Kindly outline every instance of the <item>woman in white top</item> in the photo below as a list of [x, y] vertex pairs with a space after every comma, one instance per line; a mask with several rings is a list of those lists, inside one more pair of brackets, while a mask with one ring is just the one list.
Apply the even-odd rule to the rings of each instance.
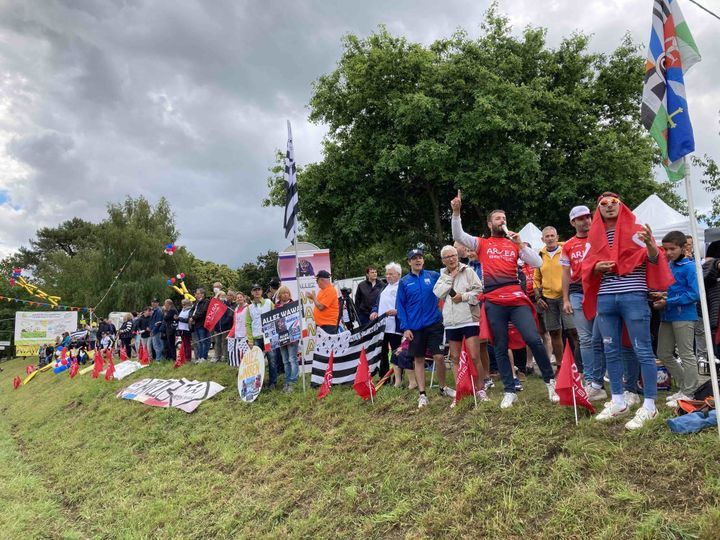
[[245, 324], [246, 311], [247, 307], [246, 298], [242, 291], [235, 294], [236, 307], [234, 309], [234, 315], [233, 326], [229, 333], [227, 338], [228, 354], [228, 362], [231, 367], [239, 367], [244, 355], [249, 349], [247, 342], [247, 332]]
[[177, 333], [181, 338], [181, 346], [183, 349], [186, 361], [190, 361], [192, 357], [192, 349], [191, 345], [192, 337], [192, 332], [189, 326], [189, 319], [192, 306], [192, 302], [186, 298], [181, 301], [181, 311], [176, 317], [178, 322]]
[[[402, 334], [397, 330], [396, 313], [396, 298], [401, 272], [401, 268], [399, 264], [392, 262], [385, 266], [386, 285], [379, 295], [377, 303], [373, 308], [370, 317], [371, 322], [381, 315], [387, 315], [383, 342], [381, 351], [380, 370], [380, 377], [384, 376], [389, 369], [389, 354], [401, 346]], [[393, 367], [395, 378], [395, 387], [402, 387], [402, 369], [393, 362]], [[407, 370], [411, 388], [416, 386], [413, 369]]]

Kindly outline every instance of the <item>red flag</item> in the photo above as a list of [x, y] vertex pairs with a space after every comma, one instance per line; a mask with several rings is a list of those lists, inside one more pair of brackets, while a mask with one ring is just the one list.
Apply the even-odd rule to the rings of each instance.
[[121, 344], [119, 357], [121, 361], [126, 361], [128, 358], [126, 350], [124, 345], [122, 345]]
[[103, 368], [104, 362], [102, 356], [98, 350], [94, 356], [94, 366], [92, 372], [92, 378], [96, 379], [99, 375]]
[[229, 307], [217, 298], [212, 298], [208, 306], [206, 317], [204, 324], [205, 330], [206, 328], [210, 333], [223, 316]]
[[174, 365], [175, 368], [178, 368], [183, 365], [186, 361], [184, 346], [185, 345], [181, 344], [177, 359]]
[[334, 353], [335, 352], [331, 351], [327, 368], [324, 377], [323, 382], [318, 392], [317, 399], [321, 399], [325, 397], [329, 394], [332, 385], [333, 365]]
[[465, 337], [463, 337], [462, 346], [457, 373], [456, 390], [455, 403], [459, 402], [464, 396], [473, 396], [473, 391], [474, 381], [478, 379], [478, 374], [467, 347]]
[[148, 351], [147, 350], [143, 345], [142, 341], [138, 350], [138, 358], [141, 365], [148, 365], [149, 363]]
[[60, 355], [61, 362], [64, 366], [66, 362], [65, 362], [67, 355], [67, 350], [64, 346], [63, 349], [61, 351], [61, 357]]
[[[574, 402], [579, 406], [584, 407], [592, 413], [596, 413], [595, 409], [589, 400], [586, 392], [582, 385], [581, 379], [575, 363], [573, 353], [568, 341], [566, 343], [560, 370], [556, 378], [556, 383], [555, 390], [560, 398], [560, 405], [573, 406]], [[573, 391], [575, 396], [573, 401]]]
[[112, 362], [113, 354], [112, 350], [109, 347], [105, 352], [105, 358], [108, 362]]
[[16, 389], [22, 384], [22, 381], [20, 377], [18, 376], [16, 376], [13, 380], [13, 388]]
[[79, 370], [79, 364], [77, 360], [78, 359], [73, 359], [70, 366], [69, 370], [70, 378], [74, 378], [77, 374]]
[[106, 370], [105, 379], [107, 381], [109, 381], [113, 379], [115, 370], [114, 364], [112, 360], [112, 355], [109, 355], [108, 360], [108, 366]]
[[364, 346], [361, 351], [360, 360], [356, 370], [356, 373], [353, 387], [356, 393], [366, 401], [376, 394], [376, 390], [372, 383], [370, 372], [366, 354]]
[[35, 371], [36, 370], [35, 366], [31, 365], [27, 365], [26, 368], [26, 374], [28, 375]]

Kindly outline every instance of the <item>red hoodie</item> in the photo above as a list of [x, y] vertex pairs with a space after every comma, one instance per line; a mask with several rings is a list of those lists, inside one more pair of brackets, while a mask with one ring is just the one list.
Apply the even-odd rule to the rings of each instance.
[[[608, 245], [605, 225], [599, 209], [596, 209], [588, 236], [590, 248], [582, 264], [582, 280], [584, 293], [583, 308], [586, 319], [591, 320], [597, 315], [597, 298], [603, 274], [593, 272], [598, 261], [615, 261], [614, 271], [622, 277], [647, 261], [648, 255], [646, 246], [636, 235], [642, 229], [631, 210], [620, 201], [620, 208], [616, 222], [613, 246]], [[646, 267], [646, 278], [648, 289], [666, 290], [674, 281], [663, 250], [659, 249], [657, 264], [648, 263]]]

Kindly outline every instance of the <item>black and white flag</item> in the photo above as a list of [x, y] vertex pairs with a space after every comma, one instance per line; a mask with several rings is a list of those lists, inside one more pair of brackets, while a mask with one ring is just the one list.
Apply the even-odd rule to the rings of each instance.
[[371, 374], [375, 372], [379, 367], [386, 317], [382, 316], [371, 322], [368, 326], [338, 333], [334, 335], [328, 334], [318, 327], [316, 346], [313, 357], [311, 383], [318, 385], [322, 384], [331, 351], [334, 352], [332, 385], [353, 383], [361, 352], [364, 346]]
[[286, 200], [284, 220], [285, 236], [290, 242], [294, 242], [297, 230], [298, 193], [295, 161], [290, 121], [287, 122], [288, 132], [288, 136], [287, 149], [284, 167], [284, 182], [286, 194]]

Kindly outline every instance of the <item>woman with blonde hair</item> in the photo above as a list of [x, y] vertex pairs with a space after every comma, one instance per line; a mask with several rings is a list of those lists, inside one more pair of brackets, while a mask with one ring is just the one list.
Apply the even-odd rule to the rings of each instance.
[[[299, 340], [280, 346], [280, 353], [283, 363], [285, 375], [284, 392], [292, 392], [294, 386], [297, 381], [299, 369], [298, 364], [298, 352]], [[274, 308], [279, 308], [291, 302], [292, 301], [291, 292], [287, 286], [281, 286], [277, 291], [278, 302]]]

